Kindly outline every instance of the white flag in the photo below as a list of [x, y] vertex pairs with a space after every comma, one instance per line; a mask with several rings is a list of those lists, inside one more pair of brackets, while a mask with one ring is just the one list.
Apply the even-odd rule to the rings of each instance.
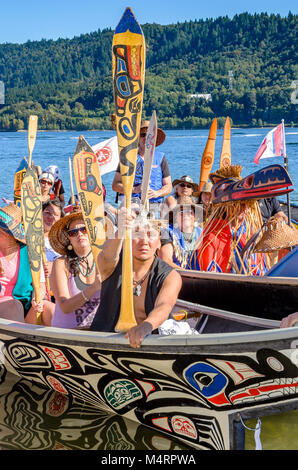
[[258, 164], [260, 159], [273, 157], [278, 156], [285, 156], [285, 136], [284, 129], [282, 124], [281, 124], [271, 130], [265, 137], [258, 150], [256, 156], [255, 154], [254, 162]]
[[96, 155], [100, 168], [101, 175], [103, 175], [110, 172], [115, 171], [119, 163], [119, 159], [118, 146], [117, 136], [116, 136], [92, 146], [92, 149]]

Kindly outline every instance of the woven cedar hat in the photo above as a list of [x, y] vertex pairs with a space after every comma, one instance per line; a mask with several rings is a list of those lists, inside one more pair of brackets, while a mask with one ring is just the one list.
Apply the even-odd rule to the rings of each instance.
[[24, 244], [26, 244], [24, 227], [22, 221], [22, 212], [21, 208], [12, 203], [0, 209], [0, 228], [11, 235], [18, 241]]
[[212, 188], [213, 184], [211, 182], [208, 182], [204, 183], [204, 184], [202, 188], [201, 193], [203, 192], [207, 193], [211, 193]]
[[[70, 242], [67, 233], [70, 223], [74, 220], [83, 219], [83, 215], [81, 211], [75, 210], [69, 214], [68, 214], [60, 219], [52, 226], [48, 236], [51, 245], [54, 250], [58, 253], [65, 256], [70, 252], [67, 248]], [[105, 229], [107, 237], [114, 232], [114, 227], [112, 221], [107, 217], [105, 217]]]
[[287, 224], [283, 219], [276, 217], [272, 217], [265, 225], [263, 235], [262, 237], [256, 245], [253, 251], [266, 253], [267, 252], [271, 252], [285, 248], [289, 248], [298, 245], [298, 231]]
[[187, 183], [191, 184], [193, 188], [193, 192], [198, 192], [199, 187], [197, 183], [194, 183], [193, 179], [189, 176], [188, 175], [184, 175], [179, 179], [175, 179], [172, 184], [173, 187], [181, 183]]
[[[157, 130], [156, 147], [160, 145], [164, 142], [166, 138], [166, 134], [165, 133], [162, 129], [158, 128]], [[149, 126], [150, 121], [148, 120], [144, 120], [141, 122], [140, 129], [140, 130], [146, 128], [146, 130]]]
[[193, 197], [186, 196], [182, 196], [177, 199], [177, 205], [173, 208], [173, 212], [175, 213], [180, 211], [181, 210], [181, 206], [191, 206], [195, 210], [200, 208], [201, 207], [197, 204], [195, 204], [192, 198]]
[[187, 206], [193, 208], [195, 213], [196, 221], [200, 218], [202, 214], [202, 210], [201, 205], [196, 204], [193, 200], [192, 197], [186, 196], [182, 196], [177, 199], [177, 204], [174, 208], [169, 211], [169, 224], [172, 225], [174, 221], [175, 216], [180, 212], [182, 208], [187, 207]]

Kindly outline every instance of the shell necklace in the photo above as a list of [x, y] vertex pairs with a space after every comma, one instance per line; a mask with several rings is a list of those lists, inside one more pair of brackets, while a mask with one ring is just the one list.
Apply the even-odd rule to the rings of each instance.
[[137, 281], [134, 278], [133, 280], [133, 284], [134, 286], [133, 291], [133, 295], [137, 296], [138, 297], [141, 295], [142, 291], [142, 285], [148, 276], [151, 270], [152, 266], [152, 264], [146, 273], [141, 280]]

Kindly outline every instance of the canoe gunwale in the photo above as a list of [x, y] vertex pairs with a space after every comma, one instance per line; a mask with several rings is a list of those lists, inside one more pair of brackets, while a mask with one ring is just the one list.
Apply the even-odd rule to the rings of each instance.
[[275, 343], [274, 347], [285, 349], [291, 348], [291, 344], [298, 338], [298, 326], [290, 328], [243, 332], [215, 334], [185, 335], [173, 335], [167, 336], [151, 335], [144, 339], [141, 348], [137, 350], [130, 347], [128, 341], [123, 334], [117, 333], [112, 333], [94, 332], [51, 327], [46, 327], [28, 324], [24, 324], [0, 319], [0, 342], [4, 336], [13, 338], [21, 338], [28, 341], [60, 344], [69, 345], [80, 347], [93, 347], [98, 349], [111, 350], [115, 351], [122, 350], [133, 352], [140, 352], [156, 354], [173, 352], [177, 353], [177, 347], [181, 348], [179, 354], [188, 354], [191, 352], [202, 352], [204, 349], [210, 352], [219, 352], [224, 347], [226, 353], [230, 349], [232, 352], [257, 350], [264, 347], [267, 342], [267, 348], [271, 343]]

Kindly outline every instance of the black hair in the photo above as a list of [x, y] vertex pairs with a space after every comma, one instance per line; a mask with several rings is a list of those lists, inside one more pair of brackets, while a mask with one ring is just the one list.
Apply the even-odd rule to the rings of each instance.
[[42, 211], [43, 211], [48, 207], [51, 205], [53, 205], [57, 207], [61, 210], [61, 217], [64, 217], [65, 215], [64, 209], [62, 203], [58, 197], [57, 197], [48, 200], [42, 204]]

